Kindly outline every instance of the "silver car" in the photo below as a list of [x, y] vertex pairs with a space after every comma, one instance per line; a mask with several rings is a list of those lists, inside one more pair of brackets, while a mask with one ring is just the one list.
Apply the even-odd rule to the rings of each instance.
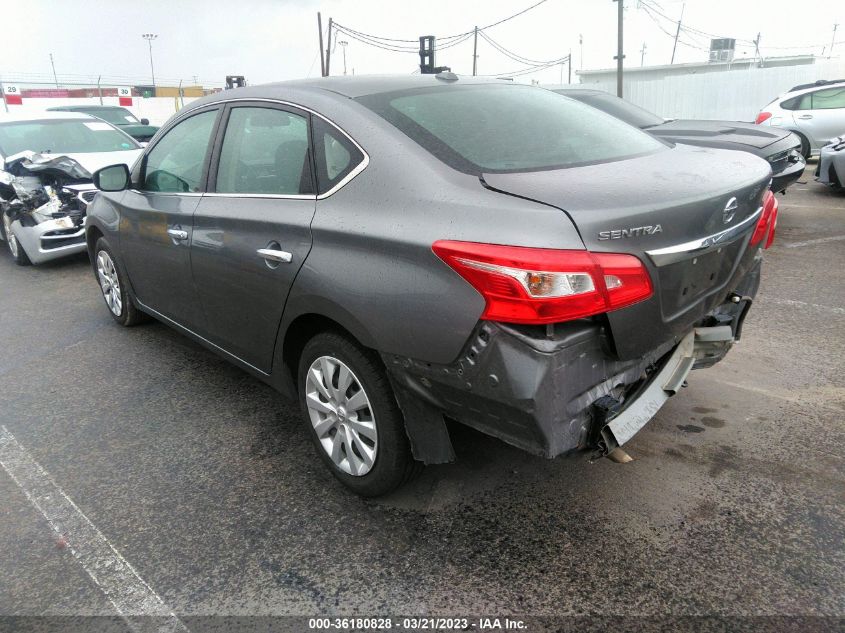
[[829, 185], [837, 191], [841, 191], [845, 185], [845, 133], [842, 136], [831, 139], [828, 145], [821, 148], [819, 162], [815, 174], [817, 181]]
[[89, 115], [63, 112], [22, 115], [5, 115], [0, 121], [0, 239], [5, 240], [15, 262], [20, 265], [36, 264], [85, 251], [84, 227], [87, 207], [97, 192], [91, 181], [91, 173], [106, 165], [121, 163], [131, 166], [141, 153], [141, 146], [132, 138], [110, 124]]
[[800, 85], [783, 94], [763, 108], [757, 117], [755, 123], [786, 129], [796, 133], [801, 140], [801, 152], [805, 159], [818, 154], [821, 147], [828, 144], [829, 140], [845, 132], [845, 79], [834, 81], [820, 81], [813, 84]]

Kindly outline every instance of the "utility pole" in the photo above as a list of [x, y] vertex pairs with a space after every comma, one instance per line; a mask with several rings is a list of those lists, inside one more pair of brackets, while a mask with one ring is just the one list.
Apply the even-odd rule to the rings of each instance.
[[643, 44], [641, 50], [640, 49], [641, 55], [641, 67], [643, 67], [644, 63], [644, 58], [646, 51], [646, 42], [643, 42]]
[[322, 26], [321, 13], [317, 12], [317, 17], [319, 37], [319, 47], [321, 66], [321, 76], [324, 77], [326, 76], [325, 67], [325, 52], [323, 46], [323, 33]]
[[583, 53], [583, 38], [582, 34], [579, 34], [580, 56], [579, 62], [580, 64], [580, 70], [583, 71], [583, 62], [584, 58]]
[[681, 26], [682, 22], [683, 15], [685, 7], [685, 3], [682, 4], [682, 8], [679, 20], [678, 20], [676, 32], [674, 40], [672, 55], [670, 65], [674, 63], [674, 59]]
[[617, 47], [617, 55], [613, 58], [617, 60], [617, 96], [621, 98], [623, 97], [623, 62], [624, 58], [623, 49], [623, 8], [624, 0], [612, 0], [618, 3], [618, 17], [617, 34], [618, 38]]
[[[53, 73], [54, 77], [54, 81], [57, 89], [58, 87], [59, 89], [59, 84], [57, 78], [54, 61], [53, 54], [51, 53], [50, 52], [49, 56]], [[835, 33], [835, 28], [834, 30], [834, 35]]]
[[755, 47], [755, 62], [759, 57], [759, 61], [761, 68], [763, 64], [762, 56], [759, 50], [759, 46], [761, 38], [761, 34], [762, 33], [758, 32], [757, 37], [754, 41]]
[[326, 51], [325, 72], [325, 76], [330, 76], [330, 62], [331, 50], [332, 30], [332, 26], [333, 22], [331, 16], [328, 23], [327, 46]]
[[473, 68], [472, 75], [476, 77], [477, 71], [477, 52], [478, 30], [477, 25], [474, 29], [474, 33], [473, 56]]
[[829, 60], [832, 55], [833, 49], [834, 47], [836, 34], [839, 24], [835, 23], [833, 27], [833, 32], [831, 46], [829, 52], [828, 58]]
[[153, 90], [153, 96], [155, 96], [155, 81], [153, 59], [152, 50], [151, 45], [153, 40], [157, 39], [158, 35], [150, 33], [142, 34], [142, 38], [148, 42], [149, 48], [149, 53], [151, 69], [152, 84]]
[[572, 52], [570, 47], [569, 51], [568, 60], [568, 84], [571, 84], [572, 64]]
[[347, 74], [346, 53], [346, 48], [348, 44], [348, 41], [338, 41], [338, 44], [341, 45], [343, 53], [343, 74], [345, 75]]

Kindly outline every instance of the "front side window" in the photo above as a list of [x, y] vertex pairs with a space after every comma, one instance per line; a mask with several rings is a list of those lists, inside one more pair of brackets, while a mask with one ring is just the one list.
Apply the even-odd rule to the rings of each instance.
[[147, 191], [181, 193], [202, 191], [204, 165], [218, 110], [209, 110], [185, 119], [169, 130], [147, 155], [143, 189]]
[[623, 159], [667, 149], [666, 144], [616, 118], [587, 105], [546, 90], [529, 86], [483, 84], [479, 85], [450, 85], [363, 96], [359, 100], [437, 157], [454, 168], [473, 174], [544, 170]]
[[314, 117], [313, 123], [316, 153], [318, 192], [324, 194], [335, 187], [363, 161], [364, 155], [347, 137], [331, 125], [318, 117]]
[[220, 155], [215, 191], [222, 193], [238, 193], [280, 195], [296, 195], [313, 193], [309, 150], [308, 121], [306, 117], [277, 109], [262, 107], [236, 107], [231, 110]]

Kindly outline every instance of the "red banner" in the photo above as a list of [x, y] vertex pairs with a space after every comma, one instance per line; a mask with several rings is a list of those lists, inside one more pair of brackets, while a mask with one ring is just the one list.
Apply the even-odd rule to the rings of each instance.
[[130, 107], [133, 105], [133, 101], [132, 97], [119, 97], [119, 105], [121, 106]]
[[22, 99], [21, 95], [17, 94], [5, 94], [5, 101], [7, 105], [22, 105]]

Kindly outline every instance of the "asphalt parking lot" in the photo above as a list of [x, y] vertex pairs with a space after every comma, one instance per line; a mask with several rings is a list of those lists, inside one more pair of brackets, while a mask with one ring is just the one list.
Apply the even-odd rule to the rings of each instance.
[[[159, 323], [123, 330], [110, 319], [85, 256], [34, 268], [17, 268], [4, 248], [0, 262], [0, 432], [71, 500], [112, 549], [169, 611], [184, 619], [209, 615], [582, 615], [845, 616], [845, 424], [845, 198], [812, 181], [812, 162], [804, 179], [782, 198], [777, 242], [767, 254], [762, 289], [747, 321], [742, 342], [721, 365], [692, 374], [688, 384], [627, 447], [635, 462], [623, 465], [577, 457], [546, 462], [467, 429], [453, 429], [458, 463], [430, 468], [411, 486], [379, 500], [361, 500], [338, 485], [316, 457], [296, 408], [267, 387]], [[117, 615], [114, 599], [88, 573], [100, 563], [73, 556], [75, 539], [91, 537], [39, 512], [29, 481], [0, 468], [0, 612], [4, 615]]]

